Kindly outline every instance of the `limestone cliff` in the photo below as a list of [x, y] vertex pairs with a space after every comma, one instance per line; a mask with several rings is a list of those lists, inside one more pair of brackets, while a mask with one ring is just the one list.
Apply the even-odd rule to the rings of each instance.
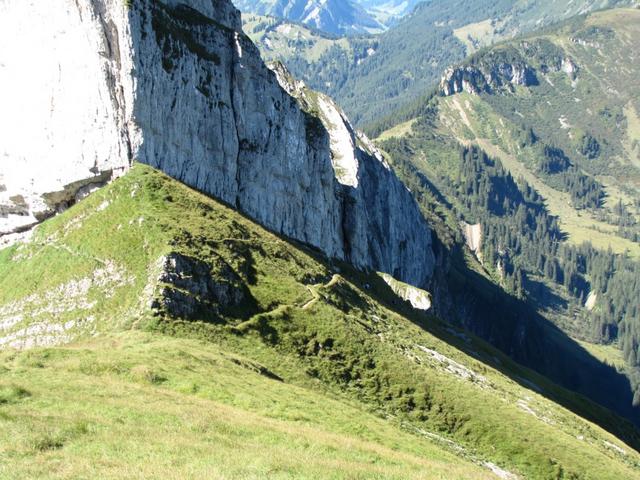
[[510, 88], [516, 85], [527, 86], [539, 84], [534, 70], [524, 63], [500, 63], [496, 65], [469, 65], [447, 69], [440, 83], [439, 91], [442, 95], [447, 96], [462, 92], [472, 93], [470, 94], [490, 93], [502, 87]]
[[0, 115], [0, 127], [9, 140], [1, 145], [3, 157], [0, 169], [0, 233], [22, 229], [67, 206], [127, 168], [135, 160], [152, 165], [187, 184], [231, 204], [270, 229], [316, 247], [331, 257], [348, 260], [358, 267], [381, 270], [407, 282], [422, 286], [431, 275], [434, 264], [430, 231], [411, 196], [363, 135], [357, 133], [331, 100], [294, 83], [281, 69], [276, 74], [264, 65], [256, 48], [241, 30], [240, 16], [229, 0], [50, 0], [40, 3], [9, 0], [0, 5], [0, 72], [10, 87], [1, 89], [0, 100], [5, 107]]
[[517, 47], [507, 46], [484, 52], [480, 52], [461, 65], [447, 69], [441, 80], [439, 87], [439, 93], [444, 96], [450, 96], [461, 92], [465, 92], [476, 95], [483, 93], [495, 93], [499, 91], [512, 91], [515, 86], [529, 87], [539, 85], [540, 77], [550, 73], [563, 72], [574, 82], [580, 69], [573, 59], [561, 48], [546, 39], [537, 39], [518, 42]]

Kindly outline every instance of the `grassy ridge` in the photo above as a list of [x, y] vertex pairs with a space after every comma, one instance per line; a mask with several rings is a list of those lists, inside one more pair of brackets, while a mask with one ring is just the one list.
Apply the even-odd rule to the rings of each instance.
[[[363, 274], [330, 262], [304, 247], [286, 242], [225, 207], [140, 164], [126, 176], [40, 228], [31, 242], [0, 253], [2, 342], [20, 331], [38, 345], [77, 340], [77, 346], [4, 354], [0, 374], [3, 398], [0, 407], [2, 464], [7, 472], [62, 478], [95, 474], [118, 477], [134, 471], [141, 458], [155, 458], [136, 476], [152, 476], [163, 470], [174, 476], [197, 476], [205, 470], [224, 478], [306, 478], [482, 478], [491, 474], [486, 461], [528, 478], [640, 478], [640, 458], [631, 447], [548, 399], [556, 398], [589, 415], [634, 443], [638, 436], [630, 426], [612, 414], [518, 366], [480, 340], [409, 309], [376, 274]], [[188, 322], [151, 311], [150, 304], [162, 297], [166, 285], [159, 279], [158, 259], [173, 251], [208, 264], [215, 279], [231, 268], [240, 279], [247, 299], [241, 309], [210, 308]], [[67, 303], [63, 312], [34, 308], [34, 315], [10, 326], [10, 304], [43, 305], [42, 291], [66, 291], [84, 278], [91, 278], [89, 292], [105, 299], [94, 304]], [[60, 325], [60, 317], [85, 319], [67, 330], [27, 330], [35, 324]], [[96, 274], [106, 263], [120, 272], [115, 285], [100, 281]], [[39, 277], [30, 272], [40, 263], [60, 266]], [[196, 445], [191, 453], [174, 446]], [[131, 325], [153, 333], [129, 332]], [[267, 445], [263, 453], [255, 453], [257, 443]]]

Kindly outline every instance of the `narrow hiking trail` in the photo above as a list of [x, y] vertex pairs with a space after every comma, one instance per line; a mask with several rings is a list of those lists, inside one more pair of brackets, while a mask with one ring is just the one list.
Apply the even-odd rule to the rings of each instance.
[[318, 290], [320, 288], [330, 288], [336, 284], [340, 279], [340, 275], [334, 274], [329, 282], [325, 284], [309, 285], [308, 284], [307, 288], [312, 296], [313, 297], [300, 308], [303, 310], [307, 310], [322, 298]]

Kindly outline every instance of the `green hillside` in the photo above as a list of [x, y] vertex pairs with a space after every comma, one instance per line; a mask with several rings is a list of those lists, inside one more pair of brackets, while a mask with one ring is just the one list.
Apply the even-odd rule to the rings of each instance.
[[273, 17], [244, 13], [242, 17], [244, 31], [261, 50], [261, 55], [265, 61], [293, 61], [299, 58], [303, 58], [310, 62], [317, 61], [330, 50], [341, 49], [350, 54], [351, 48], [351, 39], [347, 37], [342, 37], [326, 33], [301, 24]]
[[343, 478], [494, 478], [489, 470], [457, 457], [429, 439], [408, 432], [380, 418], [348, 400], [269, 378], [263, 366], [211, 343], [128, 331], [63, 348], [37, 350], [22, 354], [3, 354], [2, 361], [5, 370], [0, 378], [1, 465], [0, 478]]
[[[603, 352], [602, 346], [621, 353], [627, 364], [625, 368], [605, 354], [600, 357], [627, 374], [636, 390], [634, 404], [640, 404], [638, 357], [640, 277], [640, 182], [637, 121], [639, 80], [632, 67], [640, 50], [640, 9], [616, 9], [577, 18], [538, 34], [481, 50], [450, 73], [466, 85], [463, 91], [448, 95], [450, 78], [440, 86], [439, 93], [378, 123], [373, 132], [391, 159], [423, 203], [425, 210], [441, 209], [453, 229], [459, 223], [478, 224], [483, 236], [475, 255], [486, 275], [534, 307], [571, 336], [584, 342], [591, 351]], [[512, 83], [511, 68], [528, 76]]]
[[[138, 164], [128, 174], [37, 229], [31, 240], [0, 251], [0, 342], [4, 348], [0, 370], [0, 474], [5, 478], [146, 478], [160, 476], [171, 478], [473, 478], [640, 478], [640, 437], [636, 429], [610, 412], [517, 365], [481, 340], [417, 311], [395, 296], [379, 274], [361, 273], [326, 260], [313, 251], [273, 235], [232, 210], [147, 167]], [[570, 411], [574, 410], [624, 439], [627, 444]], [[36, 347], [17, 352], [14, 347]]]

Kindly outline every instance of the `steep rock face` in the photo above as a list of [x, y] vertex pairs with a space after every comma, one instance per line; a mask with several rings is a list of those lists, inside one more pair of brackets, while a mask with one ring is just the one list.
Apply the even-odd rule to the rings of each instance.
[[522, 41], [515, 47], [507, 47], [490, 51], [474, 57], [467, 63], [460, 66], [447, 69], [440, 83], [439, 90], [441, 95], [448, 96], [461, 92], [465, 92], [476, 95], [483, 93], [494, 93], [501, 90], [512, 90], [514, 86], [532, 87], [539, 84], [539, 75], [547, 75], [551, 73], [563, 72], [574, 82], [580, 69], [573, 59], [561, 48], [546, 39], [538, 39], [531, 41]]
[[515, 64], [502, 63], [489, 66], [483, 65], [478, 66], [472, 65], [447, 69], [440, 83], [440, 91], [442, 95], [447, 96], [462, 92], [466, 92], [471, 94], [490, 93], [502, 87], [510, 87], [515, 85], [526, 86], [537, 85], [538, 81], [534, 70], [526, 64]]
[[[87, 6], [77, 7], [74, 2], [57, 0], [44, 2], [5, 1], [0, 3], [0, 100], [3, 109], [0, 115], [0, 186], [0, 235], [29, 227], [75, 200], [76, 194], [92, 185], [99, 185], [129, 165], [129, 152], [121, 98], [124, 91], [132, 91], [125, 83], [118, 89], [112, 88], [111, 63], [104, 58], [114, 46], [108, 43], [104, 24], [94, 15], [90, 15]], [[121, 82], [132, 82], [130, 78], [122, 78]]]
[[[239, 13], [228, 0], [153, 1], [135, 0], [128, 6], [121, 0], [52, 0], [40, 6], [12, 0], [2, 5], [2, 19], [38, 19], [37, 28], [58, 40], [49, 43], [40, 38], [38, 56], [53, 59], [42, 64], [44, 79], [33, 79], [39, 88], [52, 82], [64, 95], [49, 89], [45, 98], [38, 97], [24, 115], [24, 130], [32, 110], [44, 133], [30, 149], [20, 149], [20, 141], [5, 147], [2, 171], [6, 191], [0, 193], [6, 199], [34, 183], [6, 173], [36, 171], [38, 176], [49, 180], [59, 169], [70, 172], [54, 185], [32, 186], [33, 201], [29, 211], [50, 192], [65, 192], [69, 185], [91, 184], [98, 175], [102, 180], [128, 166], [133, 159], [152, 165], [187, 184], [235, 206], [268, 228], [314, 246], [330, 256], [349, 261], [359, 267], [385, 271], [406, 282], [422, 286], [430, 277], [434, 266], [430, 232], [410, 194], [363, 137], [356, 133], [330, 99], [306, 90], [296, 98], [280, 86], [278, 76], [263, 64], [256, 48], [242, 32]], [[2, 50], [2, 67], [16, 76], [14, 96], [29, 97], [20, 85], [17, 69], [3, 60], [10, 55]], [[15, 102], [1, 115], [9, 132], [20, 134], [9, 119], [23, 107]], [[73, 197], [81, 188], [72, 188], [65, 197]], [[50, 211], [61, 206], [52, 201]], [[26, 36], [8, 28], [19, 38]]]

